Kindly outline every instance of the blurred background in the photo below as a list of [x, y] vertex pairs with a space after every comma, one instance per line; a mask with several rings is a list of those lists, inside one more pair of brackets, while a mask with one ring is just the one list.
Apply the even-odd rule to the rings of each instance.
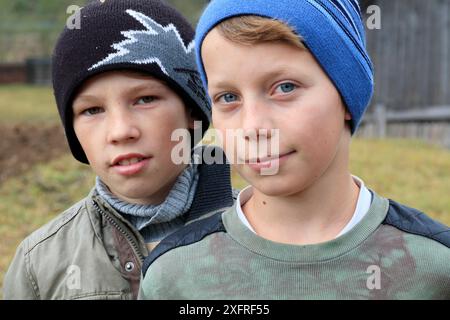
[[[450, 0], [360, 0], [366, 26], [367, 44], [375, 67], [376, 79], [375, 94], [358, 133], [352, 144], [351, 159], [351, 172], [361, 177], [368, 186], [380, 194], [421, 210], [445, 224], [450, 225]], [[0, 239], [0, 287], [7, 268], [20, 241], [37, 228], [86, 195], [94, 183], [94, 177], [89, 168], [76, 162], [70, 155], [59, 120], [51, 88], [50, 57], [56, 39], [70, 15], [66, 11], [70, 5], [84, 6], [86, 0], [0, 0]], [[207, 0], [168, 0], [195, 24]], [[245, 182], [233, 173], [233, 185], [238, 188], [245, 186]]]

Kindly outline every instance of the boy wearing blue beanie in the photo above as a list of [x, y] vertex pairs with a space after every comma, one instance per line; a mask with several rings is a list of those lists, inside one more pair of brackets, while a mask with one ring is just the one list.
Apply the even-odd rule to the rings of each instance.
[[[196, 67], [193, 42], [194, 30], [181, 14], [161, 0], [94, 0], [81, 9], [81, 29], [64, 29], [55, 47], [53, 58], [53, 84], [56, 101], [71, 151], [77, 160], [90, 165], [97, 177], [96, 182], [89, 195], [25, 239], [20, 245], [6, 275], [3, 290], [5, 299], [135, 299], [138, 293], [142, 262], [159, 241], [184, 225], [224, 210], [232, 205], [234, 198], [231, 186], [229, 165], [221, 163], [200, 163], [189, 160], [201, 151], [218, 159], [225, 156], [220, 148], [191, 149], [188, 132], [194, 130], [194, 120], [202, 121], [202, 128], [209, 128], [210, 107]], [[187, 160], [176, 151], [183, 144]], [[181, 143], [176, 132], [185, 134]]]
[[[450, 229], [430, 219], [423, 213], [382, 197], [367, 188], [361, 179], [351, 175], [348, 167], [351, 136], [356, 131], [373, 92], [373, 69], [365, 44], [364, 29], [357, 0], [214, 0], [207, 7], [198, 24], [196, 37], [198, 66], [212, 102], [214, 127], [225, 137], [228, 130], [243, 130], [244, 151], [224, 143], [228, 158], [244, 159], [233, 167], [252, 185], [240, 192], [236, 205], [230, 210], [184, 228], [168, 237], [146, 260], [143, 267], [144, 279], [141, 285], [141, 297], [151, 299], [450, 299]], [[247, 151], [263, 140], [278, 147], [253, 155]], [[277, 168], [275, 174], [264, 174], [265, 169]]]

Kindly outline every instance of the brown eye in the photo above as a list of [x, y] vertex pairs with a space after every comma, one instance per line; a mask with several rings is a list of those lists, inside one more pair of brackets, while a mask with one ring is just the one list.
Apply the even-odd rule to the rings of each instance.
[[151, 103], [156, 100], [156, 97], [152, 96], [143, 96], [145, 97], [141, 97], [137, 102], [137, 104], [147, 104]]
[[101, 113], [104, 111], [103, 108], [99, 107], [90, 107], [92, 108], [88, 108], [83, 111], [82, 114], [89, 115], [93, 115]]

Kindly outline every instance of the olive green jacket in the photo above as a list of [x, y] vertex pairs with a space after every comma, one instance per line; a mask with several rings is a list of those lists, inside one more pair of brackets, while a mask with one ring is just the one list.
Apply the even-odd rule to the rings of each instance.
[[[94, 188], [88, 196], [30, 235], [19, 246], [5, 277], [3, 291], [4, 299], [135, 299], [138, 293], [141, 269], [144, 259], [154, 245], [145, 244], [144, 239], [134, 227], [98, 195]], [[184, 216], [186, 224], [224, 210], [232, 205], [235, 197], [231, 187], [229, 165], [199, 165], [199, 181], [191, 208]]]

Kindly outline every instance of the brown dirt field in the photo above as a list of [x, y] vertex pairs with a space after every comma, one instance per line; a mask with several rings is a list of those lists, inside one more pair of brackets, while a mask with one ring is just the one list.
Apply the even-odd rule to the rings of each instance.
[[31, 168], [37, 163], [44, 162], [70, 151], [66, 142], [62, 127], [58, 124], [43, 126], [44, 125], [20, 123], [22, 124], [9, 125], [1, 124], [0, 127], [0, 185], [9, 178], [20, 174]]

